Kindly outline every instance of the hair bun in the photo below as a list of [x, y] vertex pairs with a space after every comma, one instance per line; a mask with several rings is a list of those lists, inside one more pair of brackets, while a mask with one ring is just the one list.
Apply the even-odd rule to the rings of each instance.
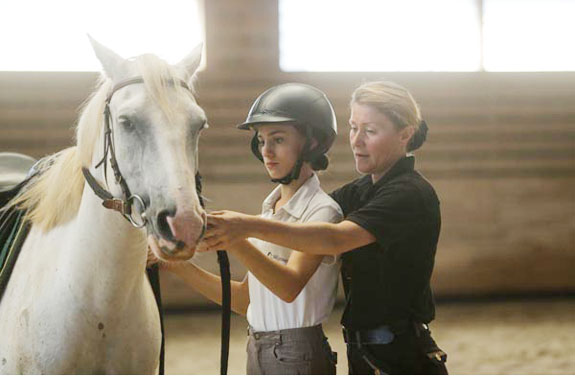
[[310, 161], [311, 166], [314, 171], [317, 171], [326, 170], [329, 164], [329, 160], [327, 156], [323, 154], [319, 156]]
[[408, 144], [407, 150], [410, 152], [419, 149], [423, 144], [426, 140], [428, 129], [427, 123], [423, 119], [419, 124], [419, 125], [416, 131], [412, 137]]

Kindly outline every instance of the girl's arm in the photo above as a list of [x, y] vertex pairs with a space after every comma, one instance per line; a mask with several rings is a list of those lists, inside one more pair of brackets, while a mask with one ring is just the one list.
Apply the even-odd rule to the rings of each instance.
[[[222, 300], [221, 281], [220, 277], [204, 270], [196, 265], [185, 262], [178, 262], [176, 263], [162, 263], [161, 268], [179, 276], [182, 279], [190, 286], [203, 295], [214, 302], [221, 305]], [[245, 317], [250, 300], [249, 294], [247, 274], [242, 282], [235, 281], [231, 281], [231, 307], [233, 311]]]
[[296, 251], [291, 253], [287, 264], [283, 264], [265, 255], [247, 240], [243, 239], [233, 244], [228, 250], [233, 253], [240, 262], [246, 266], [255, 277], [279, 298], [289, 303], [294, 301], [305, 286], [320, 264], [324, 256], [307, 255]]

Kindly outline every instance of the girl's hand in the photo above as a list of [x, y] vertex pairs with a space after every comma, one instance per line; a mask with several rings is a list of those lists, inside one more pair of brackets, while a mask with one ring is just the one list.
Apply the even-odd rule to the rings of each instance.
[[232, 211], [215, 211], [207, 215], [208, 225], [206, 234], [197, 251], [202, 252], [218, 250], [227, 250], [232, 247], [234, 243], [249, 237], [249, 226], [252, 216]]

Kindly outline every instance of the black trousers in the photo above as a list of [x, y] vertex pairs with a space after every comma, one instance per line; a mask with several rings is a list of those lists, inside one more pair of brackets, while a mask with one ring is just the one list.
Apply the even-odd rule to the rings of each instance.
[[347, 344], [347, 352], [349, 368], [349, 374], [375, 374], [375, 370], [370, 366], [368, 362], [374, 363], [384, 374], [433, 374], [446, 375], [448, 372], [444, 362], [437, 359], [432, 355], [438, 348], [431, 336], [429, 330], [422, 329], [417, 331], [411, 330], [395, 336], [394, 340], [389, 344], [365, 345]]

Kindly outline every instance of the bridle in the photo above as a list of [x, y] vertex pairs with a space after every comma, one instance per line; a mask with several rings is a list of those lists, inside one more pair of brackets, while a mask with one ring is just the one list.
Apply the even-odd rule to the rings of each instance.
[[[120, 82], [115, 85], [106, 97], [104, 113], [104, 147], [102, 159], [96, 164], [95, 168], [99, 168], [103, 164], [104, 172], [104, 177], [107, 182], [107, 158], [109, 153], [110, 164], [114, 173], [116, 183], [120, 186], [123, 198], [116, 198], [107, 190], [101, 186], [91, 173], [88, 168], [83, 167], [82, 171], [86, 181], [90, 186], [95, 194], [103, 200], [102, 204], [105, 208], [114, 210], [120, 213], [136, 228], [141, 228], [145, 226], [148, 221], [145, 214], [147, 206], [144, 200], [138, 194], [132, 194], [125, 179], [122, 175], [117, 162], [113, 140], [113, 129], [111, 125], [111, 119], [110, 102], [115, 92], [129, 85], [145, 83], [143, 77], [137, 77]], [[134, 218], [132, 210], [132, 206], [136, 201], [141, 207], [140, 221]], [[189, 91], [192, 92], [186, 82], [182, 80], [175, 82], [171, 80], [167, 82], [173, 85], [177, 84]]]

